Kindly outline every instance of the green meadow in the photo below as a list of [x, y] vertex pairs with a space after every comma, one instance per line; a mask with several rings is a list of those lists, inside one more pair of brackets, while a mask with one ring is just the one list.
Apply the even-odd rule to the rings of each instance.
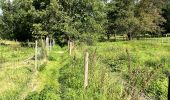
[[[34, 53], [34, 48], [24, 47], [19, 44], [1, 45], [1, 58], [0, 83], [0, 99], [5, 100], [70, 100], [127, 100], [133, 98], [136, 100], [143, 98], [166, 100], [168, 92], [168, 78], [170, 62], [170, 41], [168, 41], [170, 38], [156, 38], [158, 39], [137, 40], [129, 41], [107, 42], [99, 42], [94, 45], [88, 46], [84, 44], [76, 44], [72, 52], [72, 55], [69, 55], [68, 50], [66, 46], [62, 48], [58, 46], [54, 46], [47, 59], [43, 63], [38, 65], [38, 72], [35, 72], [34, 68], [35, 66], [34, 59], [29, 59]], [[89, 52], [89, 63], [88, 82], [88, 86], [84, 89], [83, 85], [84, 83], [84, 58], [85, 52]]]

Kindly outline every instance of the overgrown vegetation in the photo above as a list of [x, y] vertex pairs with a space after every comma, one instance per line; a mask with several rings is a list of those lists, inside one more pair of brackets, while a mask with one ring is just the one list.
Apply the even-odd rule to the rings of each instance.
[[7, 62], [14, 62], [19, 61], [30, 58], [31, 57], [34, 55], [33, 52], [33, 48], [25, 47], [21, 47], [21, 45], [14, 42], [13, 43], [15, 44], [7, 44], [4, 42], [3, 41], [0, 45], [1, 46], [0, 53], [0, 60], [1, 64]]
[[[5, 100], [87, 100], [141, 100], [145, 99], [152, 100], [166, 100], [168, 93], [168, 81], [170, 61], [170, 40], [168, 32], [170, 32], [170, 24], [169, 26], [170, 17], [169, 0], [0, 0], [0, 8], [2, 11], [0, 15], [0, 88], [0, 99]], [[83, 86], [85, 77], [84, 72], [85, 55], [86, 51], [90, 54], [88, 68], [88, 83], [87, 88]], [[68, 48], [66, 45], [68, 42]]]
[[[85, 100], [93, 99], [102, 100], [109, 100], [134, 99], [147, 98], [154, 99], [159, 98], [162, 100], [167, 100], [167, 78], [170, 64], [169, 61], [169, 49], [170, 51], [168, 38], [157, 39], [147, 40], [138, 40], [127, 42], [128, 41], [112, 42], [108, 42], [98, 43], [94, 46], [80, 45], [75, 46], [71, 57], [68, 52], [66, 48], [54, 47], [52, 52], [48, 55], [48, 61], [39, 67], [37, 76], [34, 73], [34, 63], [23, 65], [17, 68], [17, 64], [12, 67], [2, 67], [0, 76], [1, 78], [0, 85], [4, 85], [3, 89], [0, 90], [1, 94], [0, 98], [7, 100], [8, 99], [13, 98], [14, 100], [21, 99], [22, 95], [26, 100], [35, 100], [42, 99], [49, 100], [53, 99], [57, 100], [61, 99], [68, 100], [76, 99]], [[89, 62], [89, 71], [88, 86], [85, 90], [83, 86], [84, 80], [84, 55], [85, 51], [90, 53]], [[8, 88], [13, 87], [15, 88]]]
[[[87, 100], [91, 99], [104, 100], [111, 100], [133, 99], [148, 98], [166, 100], [167, 98], [167, 75], [169, 63], [167, 57], [169, 57], [168, 50], [168, 43], [161, 43], [153, 41], [152, 42], [146, 41], [134, 41], [130, 42], [104, 43], [99, 43], [97, 46], [83, 47], [83, 49], [78, 49], [75, 53], [73, 57], [69, 58], [69, 63], [65, 64], [65, 65], [61, 70], [61, 74], [60, 81], [62, 85], [61, 87], [62, 97], [64, 99], [70, 100], [74, 99]], [[88, 50], [90, 53], [89, 78], [89, 86], [84, 91], [83, 84], [83, 80], [84, 76], [83, 65], [84, 64], [83, 57], [84, 57], [83, 53]], [[126, 50], [130, 53], [128, 55]]]

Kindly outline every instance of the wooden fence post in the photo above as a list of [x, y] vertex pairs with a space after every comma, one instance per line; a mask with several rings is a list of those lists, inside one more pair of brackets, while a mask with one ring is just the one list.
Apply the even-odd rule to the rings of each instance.
[[35, 72], [37, 69], [37, 46], [38, 48], [37, 43], [37, 39], [35, 42]]
[[85, 54], [85, 59], [84, 64], [85, 62], [84, 67], [84, 88], [85, 90], [88, 85], [88, 69], [89, 57], [89, 53], [87, 51]]
[[68, 40], [68, 50], [70, 47], [70, 40]]
[[52, 41], [50, 39], [50, 47], [49, 49], [51, 52], [52, 48]]
[[168, 100], [170, 100], [170, 75], [168, 75]]
[[46, 46], [47, 54], [48, 56], [49, 48], [49, 39], [50, 38], [46, 37]]
[[69, 45], [69, 53], [71, 56], [72, 52], [72, 42], [70, 40]]
[[53, 38], [53, 48], [55, 45], [55, 40]]
[[127, 65], [129, 73], [131, 72], [131, 60], [129, 52], [129, 51], [126, 47], [126, 51], [128, 60], [128, 67]]

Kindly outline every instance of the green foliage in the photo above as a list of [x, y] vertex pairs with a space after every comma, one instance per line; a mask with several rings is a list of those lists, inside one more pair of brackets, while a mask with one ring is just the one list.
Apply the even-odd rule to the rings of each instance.
[[78, 0], [68, 0], [62, 1], [64, 0], [59, 0], [60, 5], [61, 3], [62, 9], [66, 14], [66, 23], [64, 23], [64, 28], [63, 32], [66, 34], [67, 38], [68, 39], [75, 40], [79, 40], [83, 42], [88, 42], [87, 40], [93, 41], [91, 40], [96, 39], [101, 36], [102, 33], [104, 33], [104, 29], [103, 25], [105, 20], [104, 5], [101, 0], [92, 0], [90, 1], [86, 0], [82, 1]]
[[129, 1], [123, 0], [115, 0], [110, 3], [108, 3], [108, 15], [107, 13], [108, 19], [108, 30], [107, 34], [108, 38], [109, 38], [111, 34], [127, 34], [129, 40], [130, 40], [134, 37], [137, 37], [138, 35], [147, 33], [158, 34], [162, 32], [163, 30], [164, 29], [160, 26], [165, 22], [165, 19], [161, 16], [162, 12], [162, 8], [164, 3], [166, 3], [162, 0], [142, 0], [138, 1], [134, 0], [127, 0]]
[[[131, 98], [140, 99], [143, 93], [146, 98], [153, 98], [167, 99], [167, 81], [166, 72], [168, 71], [169, 61], [168, 47], [165, 45], [170, 45], [167, 43], [160, 43], [153, 39], [152, 41], [142, 41], [120, 42], [112, 43], [108, 42], [104, 43], [99, 43], [93, 46], [83, 46], [78, 49], [74, 51], [72, 57], [64, 58], [62, 62], [66, 63], [64, 67], [62, 67], [60, 80], [61, 86], [61, 97], [66, 100], [77, 99], [84, 100], [93, 99], [102, 100], [104, 99], [109, 100], [118, 99], [116, 100]], [[83, 88], [84, 68], [84, 57], [83, 53], [88, 50], [90, 54], [89, 62], [89, 86], [85, 89]], [[130, 59], [130, 72], [128, 67], [129, 61], [129, 57], [127, 54], [126, 49], [130, 50], [129, 51]], [[157, 40], [157, 41], [161, 41], [161, 39]]]
[[[154, 99], [157, 98], [163, 99], [167, 99], [167, 81], [168, 81], [167, 77], [169, 69], [170, 61], [169, 57], [170, 57], [169, 51], [170, 49], [169, 45], [169, 41], [163, 42], [159, 42], [163, 39], [164, 41], [170, 38], [162, 38], [143, 41], [142, 40], [125, 42], [113, 42], [115, 43], [107, 42], [98, 43], [92, 46], [83, 45], [79, 46], [77, 44], [73, 51], [72, 56], [69, 56], [67, 52], [66, 47], [61, 49], [61, 48], [55, 46], [49, 56], [49, 60], [43, 65], [39, 67], [39, 72], [37, 76], [35, 81], [38, 82], [35, 89], [33, 93], [26, 84], [30, 83], [32, 76], [33, 72], [34, 64], [24, 65], [28, 67], [11, 68], [2, 68], [0, 78], [0, 86], [2, 85], [0, 92], [0, 99], [9, 100], [12, 96], [16, 100], [20, 99], [20, 95], [26, 91], [28, 92], [25, 100], [35, 100], [40, 99], [45, 100], [49, 100], [53, 99], [58, 100], [62, 99], [69, 100], [75, 99], [82, 100], [96, 99], [99, 100], [120, 100], [129, 98], [129, 99], [133, 98], [138, 99], [143, 95], [148, 98]], [[89, 84], [85, 90], [83, 86], [84, 78], [84, 52], [89, 51], [89, 76], [88, 80]], [[13, 87], [12, 89], [6, 87]], [[8, 49], [8, 51], [13, 49]]]
[[[128, 1], [124, 0], [113, 0], [109, 1], [105, 0], [82, 0], [84, 1], [78, 0], [42, 0], [44, 1], [36, 0], [15, 0], [11, 2], [8, 0], [1, 0], [0, 6], [2, 9], [2, 14], [0, 17], [0, 29], [1, 37], [11, 39], [17, 39], [22, 41], [26, 41], [28, 39], [32, 40], [35, 38], [43, 38], [49, 36], [50, 38], [55, 37], [57, 41], [57, 43], [61, 44], [65, 44], [69, 40], [84, 42], [88, 44], [92, 44], [100, 38], [102, 37], [104, 40], [106, 34], [108, 39], [113, 35], [111, 34], [117, 35], [115, 34], [127, 35], [129, 40], [134, 37], [138, 37], [147, 33], [152, 34], [161, 34], [164, 30], [164, 26], [168, 33], [169, 26], [168, 21], [169, 23], [169, 1], [165, 2], [164, 0], [139, 0], [141, 1], [133, 0]], [[164, 12], [162, 15], [162, 8]], [[162, 6], [165, 4], [166, 2], [166, 6]]]
[[54, 37], [57, 39], [58, 43], [66, 42], [66, 40], [80, 40], [84, 42], [88, 42], [87, 39], [91, 40], [92, 42], [102, 35], [100, 34], [105, 32], [104, 31], [103, 25], [105, 16], [104, 9], [104, 5], [101, 0], [93, 0], [89, 2], [88, 0], [82, 1], [74, 1], [64, 0], [66, 1], [61, 0], [57, 1], [58, 0], [46, 0], [42, 1], [36, 0], [15, 0], [12, 2], [4, 0], [1, 1], [1, 6], [3, 13], [1, 17], [2, 21], [0, 27], [2, 27], [2, 35], [3, 37], [11, 39], [11, 38], [25, 41], [28, 39], [38, 38], [42, 38], [48, 36], [51, 38]]
[[[32, 72], [30, 72], [27, 68], [23, 67], [24, 68], [12, 69], [1, 69], [0, 84], [2, 88], [1, 88], [0, 93], [1, 91], [0, 99], [7, 100], [15, 100], [19, 99], [20, 95], [24, 90], [26, 86], [31, 78]], [[9, 87], [11, 88], [8, 88]]]
[[33, 30], [34, 30], [32, 34], [33, 34], [33, 36], [37, 39], [41, 38], [41, 39], [47, 35], [49, 33], [45, 31], [42, 31], [42, 25], [40, 24], [33, 24]]
[[12, 1], [6, 0], [1, 0], [0, 5], [2, 9], [3, 13], [2, 12], [2, 16], [1, 18], [3, 23], [1, 23], [2, 27], [2, 36], [9, 39], [16, 39], [26, 41], [27, 39], [32, 37], [32, 32], [30, 30], [32, 26], [31, 24], [32, 22], [31, 18], [32, 18], [31, 12], [33, 8], [32, 7], [32, 0], [15, 0], [11, 2]]
[[42, 71], [45, 70], [47, 63], [48, 62], [44, 62], [42, 65], [38, 66], [38, 71]]
[[54, 88], [49, 86], [45, 86], [45, 87], [40, 93], [34, 92], [29, 94], [25, 99], [26, 100], [58, 100], [59, 99], [57, 95], [56, 97], [55, 90]]
[[164, 8], [163, 9], [163, 15], [164, 17], [167, 21], [168, 22], [164, 23], [164, 27], [165, 27], [167, 33], [170, 33], [170, 1], [168, 0], [166, 0], [166, 3]]
[[8, 62], [13, 62], [26, 59], [33, 56], [33, 49], [29, 48], [25, 48], [20, 46], [21, 45], [10, 45], [8, 46], [0, 46], [1, 50], [0, 48], [0, 61], [1, 63]]

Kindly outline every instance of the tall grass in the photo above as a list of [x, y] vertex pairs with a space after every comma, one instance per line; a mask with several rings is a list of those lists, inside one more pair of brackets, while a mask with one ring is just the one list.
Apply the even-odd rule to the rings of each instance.
[[[86, 100], [137, 100], [143, 97], [150, 99], [156, 99], [167, 100], [167, 84], [168, 86], [167, 77], [168, 73], [169, 75], [170, 57], [170, 45], [166, 37], [163, 43], [161, 39], [155, 39], [143, 41], [143, 40], [111, 42], [102, 42], [92, 46], [82, 45], [76, 45], [71, 56], [70, 57], [66, 47], [62, 48], [58, 47], [54, 47], [52, 52], [49, 54], [47, 62], [39, 67], [39, 72], [35, 80], [37, 83], [35, 91], [29, 91], [28, 95], [26, 96], [26, 100]], [[19, 95], [23, 93], [23, 91], [28, 90], [27, 85], [32, 78], [33, 70], [34, 65], [28, 64], [28, 66], [23, 67], [14, 69], [6, 68], [2, 69], [0, 75], [0, 86], [3, 87], [0, 91], [0, 99], [7, 100], [13, 99], [16, 100], [20, 99]], [[88, 80], [89, 84], [85, 90], [83, 86], [84, 78], [84, 53], [89, 51], [89, 76]], [[28, 52], [28, 55], [34, 50], [20, 47], [19, 51], [24, 52]], [[4, 53], [8, 50], [11, 57], [10, 51], [14, 49], [8, 49], [13, 47], [2, 46], [0, 47], [7, 48], [6, 51], [4, 48], [3, 53]], [[16, 57], [17, 59], [21, 58], [22, 59], [27, 56], [27, 54], [21, 53], [21, 55]], [[14, 57], [10, 59], [7, 56], [8, 61], [12, 61]], [[8, 88], [12, 86], [12, 89]]]
[[[170, 62], [169, 61], [170, 52], [169, 54], [170, 45], [167, 42], [161, 43], [162, 40], [152, 40], [152, 42], [146, 41], [140, 41], [120, 42], [116, 42], [110, 43], [112, 42], [99, 43], [94, 46], [80, 46], [74, 51], [74, 55], [63, 60], [63, 61], [67, 62], [61, 70], [61, 75], [60, 80], [62, 93], [61, 97], [66, 100], [89, 100], [93, 99], [98, 100], [110, 100], [133, 99], [139, 99], [143, 97], [148, 98], [156, 99], [157, 98], [163, 99], [163, 100], [167, 98], [167, 77], [166, 77]], [[86, 90], [83, 88], [84, 68], [84, 52], [87, 51], [90, 53], [89, 76], [89, 85]], [[131, 72], [128, 67], [129, 61], [128, 55], [125, 49], [129, 49]]]

